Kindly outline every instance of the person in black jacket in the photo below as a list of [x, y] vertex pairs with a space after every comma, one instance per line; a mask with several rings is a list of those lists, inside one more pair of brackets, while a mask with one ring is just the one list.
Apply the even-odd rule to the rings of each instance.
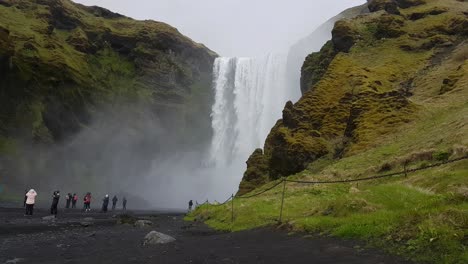
[[112, 200], [112, 210], [114, 211], [116, 209], [116, 205], [118, 201], [118, 198], [116, 196], [115, 194]]
[[103, 200], [102, 211], [103, 212], [107, 212], [108, 210], [109, 199], [109, 195], [107, 194], [106, 194]]
[[122, 202], [124, 212], [126, 210], [127, 200], [127, 199], [124, 195]]
[[53, 197], [51, 209], [51, 214], [55, 216], [56, 218], [58, 211], [58, 209], [57, 209], [60, 197], [60, 191], [56, 191], [53, 193]]

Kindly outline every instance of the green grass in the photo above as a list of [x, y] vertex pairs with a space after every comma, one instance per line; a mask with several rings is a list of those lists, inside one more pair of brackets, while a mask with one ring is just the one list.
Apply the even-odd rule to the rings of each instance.
[[[460, 195], [456, 197], [448, 186], [452, 183], [466, 188], [467, 160], [411, 174], [407, 178], [403, 177], [359, 183], [311, 186], [288, 183], [284, 203], [283, 222], [288, 224], [293, 232], [307, 232], [340, 237], [344, 239], [355, 239], [365, 241], [371, 246], [382, 248], [395, 255], [400, 255], [411, 260], [424, 263], [462, 263], [466, 258], [466, 241], [468, 221], [468, 199]], [[223, 231], [236, 231], [272, 225], [276, 225], [279, 218], [282, 186], [281, 184], [269, 192], [250, 199], [236, 199], [234, 203], [235, 221], [231, 224], [231, 203], [221, 206], [203, 206], [187, 217], [187, 220], [202, 220], [212, 227]], [[256, 193], [263, 188], [251, 192]], [[265, 188], [275, 183], [271, 183]]]

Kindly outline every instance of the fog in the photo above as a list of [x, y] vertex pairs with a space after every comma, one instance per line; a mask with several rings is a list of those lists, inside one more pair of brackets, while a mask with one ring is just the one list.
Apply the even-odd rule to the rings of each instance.
[[150, 19], [165, 22], [179, 29], [179, 31], [196, 41], [202, 43], [222, 56], [232, 57], [237, 56], [244, 56], [248, 57], [264, 55], [269, 52], [283, 52], [300, 39], [308, 35], [322, 23], [347, 8], [365, 3], [365, 0], [233, 0], [137, 0], [130, 1], [125, 0], [73, 0], [86, 5], [97, 5], [136, 19]]

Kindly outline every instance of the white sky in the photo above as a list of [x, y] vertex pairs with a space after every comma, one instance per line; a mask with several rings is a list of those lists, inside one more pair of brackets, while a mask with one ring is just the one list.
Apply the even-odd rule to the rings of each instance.
[[256, 56], [265, 54], [269, 52], [287, 52], [288, 48], [298, 40], [306, 36], [322, 23], [349, 7], [365, 3], [367, 0], [73, 0], [86, 5], [97, 5], [136, 19], [151, 19], [164, 22], [178, 28], [180, 32], [198, 42], [202, 43], [222, 56]]

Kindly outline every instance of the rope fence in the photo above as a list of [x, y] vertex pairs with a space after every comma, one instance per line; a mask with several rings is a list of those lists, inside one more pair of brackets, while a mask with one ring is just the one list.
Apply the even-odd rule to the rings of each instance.
[[282, 191], [281, 204], [278, 223], [282, 223], [283, 214], [284, 202], [286, 187], [287, 183], [292, 183], [310, 185], [332, 184], [351, 183], [364, 181], [368, 181], [386, 178], [391, 178], [397, 176], [403, 175], [406, 177], [410, 173], [430, 169], [452, 163], [468, 159], [468, 155], [462, 157], [449, 160], [442, 162], [420, 167], [419, 168], [407, 169], [406, 164], [404, 166], [404, 170], [397, 172], [360, 178], [339, 180], [317, 181], [294, 180], [286, 178], [283, 178], [279, 181], [273, 185], [257, 193], [241, 196], [235, 196], [233, 193], [225, 202], [218, 204], [211, 204], [207, 201], [199, 206], [207, 204], [214, 206], [221, 206], [225, 205], [229, 202], [231, 202], [231, 224], [233, 224], [235, 219], [234, 214], [234, 199], [247, 199], [259, 196], [266, 193], [283, 184]]

